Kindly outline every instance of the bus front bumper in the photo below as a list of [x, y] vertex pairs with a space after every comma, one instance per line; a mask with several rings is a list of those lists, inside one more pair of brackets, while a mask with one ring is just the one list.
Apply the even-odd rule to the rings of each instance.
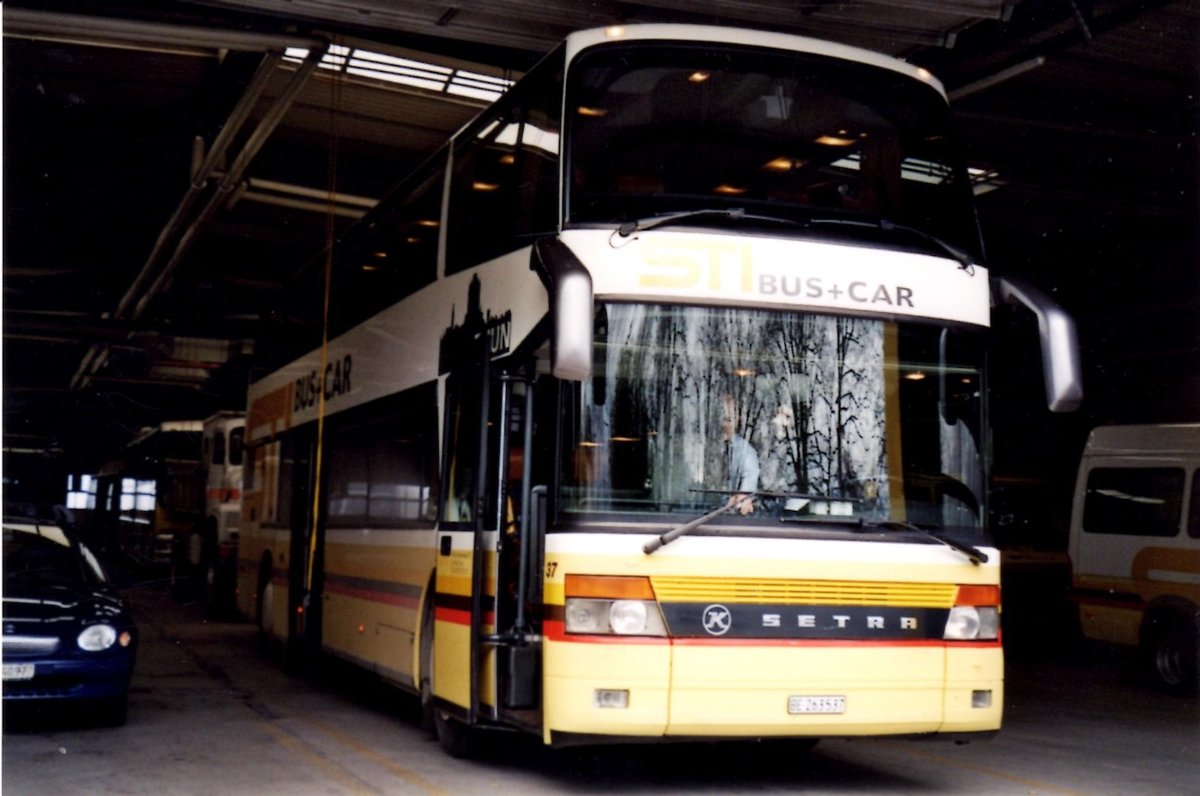
[[701, 738], [809, 737], [986, 733], [1000, 728], [1003, 700], [1003, 657], [1000, 645], [776, 644], [718, 644], [621, 639], [592, 641], [547, 641], [545, 662], [545, 739], [548, 744], [568, 736], [625, 736], [630, 740]]

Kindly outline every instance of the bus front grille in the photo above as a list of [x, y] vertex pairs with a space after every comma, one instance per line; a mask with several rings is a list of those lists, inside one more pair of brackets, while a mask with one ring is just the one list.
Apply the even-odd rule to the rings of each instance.
[[656, 597], [660, 602], [679, 603], [716, 602], [731, 603], [818, 605], [848, 605], [947, 608], [953, 606], [958, 586], [951, 583], [916, 583], [898, 582], [689, 577], [651, 577]]

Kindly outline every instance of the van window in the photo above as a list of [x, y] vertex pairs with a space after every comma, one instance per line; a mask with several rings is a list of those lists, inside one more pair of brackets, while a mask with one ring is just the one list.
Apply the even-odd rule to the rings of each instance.
[[229, 463], [233, 466], [240, 466], [243, 462], [244, 436], [244, 427], [236, 427], [230, 431], [229, 440]]
[[1173, 537], [1179, 532], [1185, 474], [1182, 468], [1097, 468], [1089, 471], [1084, 505], [1083, 530], [1089, 533], [1163, 537]]

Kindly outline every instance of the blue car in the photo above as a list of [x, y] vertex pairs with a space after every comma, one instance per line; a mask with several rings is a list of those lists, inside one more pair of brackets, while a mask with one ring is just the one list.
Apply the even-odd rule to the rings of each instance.
[[96, 715], [104, 724], [119, 725], [125, 722], [128, 690], [136, 658], [137, 632], [124, 600], [116, 593], [97, 557], [62, 524], [22, 518], [3, 521], [3, 700], [6, 705], [29, 700], [55, 701], [78, 700], [99, 711]]

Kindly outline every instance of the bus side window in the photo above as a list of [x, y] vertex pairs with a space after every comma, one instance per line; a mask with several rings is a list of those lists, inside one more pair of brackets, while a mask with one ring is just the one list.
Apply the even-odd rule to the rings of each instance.
[[450, 193], [446, 261], [446, 273], [455, 273], [516, 249], [538, 236], [556, 231], [558, 222], [559, 194], [558, 190], [561, 119], [562, 69], [561, 54], [558, 61], [548, 58], [535, 74], [528, 75], [521, 88], [508, 95], [484, 117], [456, 141]]
[[455, 152], [448, 221], [452, 226], [447, 238], [446, 273], [458, 272], [517, 247], [513, 241], [517, 211], [515, 198], [517, 181], [516, 152], [520, 129], [519, 109], [511, 102], [499, 110], [488, 125], [473, 134], [468, 133], [465, 141]]

